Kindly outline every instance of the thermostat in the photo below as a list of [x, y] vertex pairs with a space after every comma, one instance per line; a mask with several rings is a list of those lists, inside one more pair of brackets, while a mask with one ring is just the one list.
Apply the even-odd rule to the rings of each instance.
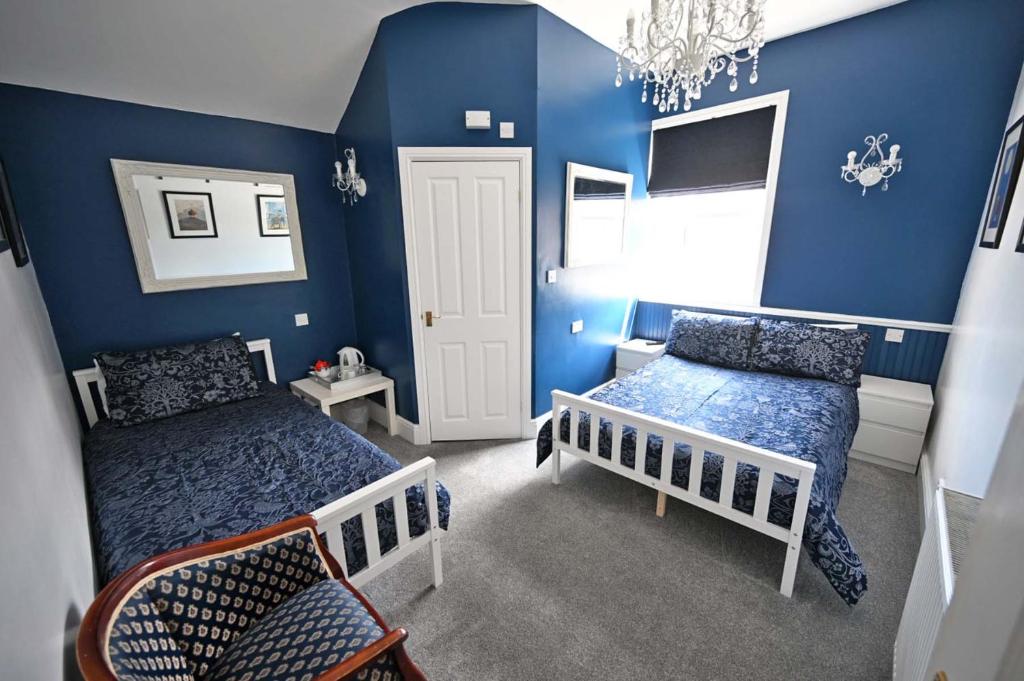
[[490, 111], [465, 111], [466, 121], [466, 129], [491, 129], [491, 118]]

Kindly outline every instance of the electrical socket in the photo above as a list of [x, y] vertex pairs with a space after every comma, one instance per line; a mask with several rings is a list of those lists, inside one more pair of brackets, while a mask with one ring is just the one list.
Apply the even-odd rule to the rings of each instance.
[[904, 329], [887, 328], [886, 331], [884, 340], [887, 342], [902, 343], [904, 338]]
[[294, 316], [295, 321], [295, 325], [298, 327], [307, 326], [309, 323], [308, 313], [299, 313]]

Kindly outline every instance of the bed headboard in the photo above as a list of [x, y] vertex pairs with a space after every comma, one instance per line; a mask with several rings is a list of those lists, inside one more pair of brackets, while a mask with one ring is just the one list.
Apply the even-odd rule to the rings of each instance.
[[[94, 395], [92, 386], [98, 383], [99, 375], [99, 370], [95, 366], [77, 370], [72, 373], [89, 428], [97, 422], [102, 408], [98, 392]], [[274, 365], [270, 338], [247, 341], [247, 347], [251, 353], [263, 353], [268, 381], [276, 384], [276, 374]]]

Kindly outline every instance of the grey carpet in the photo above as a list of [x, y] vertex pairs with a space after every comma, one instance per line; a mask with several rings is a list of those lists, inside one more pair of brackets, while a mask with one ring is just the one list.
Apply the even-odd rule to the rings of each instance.
[[367, 585], [365, 591], [390, 624], [410, 630], [409, 652], [432, 680], [535, 679], [643, 679], [658, 680], [815, 679], [890, 680], [893, 642], [918, 545], [917, 485], [913, 476], [852, 460], [838, 515], [869, 570], [869, 592], [855, 608], [847, 607], [803, 554], [792, 600], [777, 593], [785, 554], [783, 544], [670, 498], [665, 520], [654, 516], [656, 492], [569, 456], [563, 457], [562, 485], [550, 485], [550, 464], [534, 468], [534, 442], [457, 442], [415, 447], [372, 426], [368, 437], [406, 464], [428, 455], [438, 461], [438, 477], [452, 493], [452, 525], [442, 541], [445, 581], [440, 590], [431, 589], [428, 552], [413, 557]]

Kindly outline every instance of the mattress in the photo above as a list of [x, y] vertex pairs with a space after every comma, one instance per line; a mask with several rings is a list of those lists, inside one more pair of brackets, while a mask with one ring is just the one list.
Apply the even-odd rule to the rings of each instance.
[[[847, 456], [860, 418], [856, 388], [821, 380], [723, 368], [666, 355], [593, 393], [592, 399], [817, 464], [802, 543], [813, 564], [821, 570], [839, 595], [851, 606], [856, 603], [867, 589], [867, 574], [836, 514], [847, 472]], [[796, 486], [792, 478], [775, 476], [768, 521], [788, 528], [795, 504]], [[759, 470], [755, 466], [740, 464], [737, 468], [733, 507], [748, 514], [753, 512]], [[722, 478], [723, 459], [709, 452], [705, 457], [700, 495], [717, 501]], [[691, 448], [677, 444], [673, 450], [672, 484], [688, 489]], [[651, 435], [646, 446], [645, 472], [656, 479], [661, 473], [662, 439]], [[636, 449], [636, 431], [626, 427], [622, 436], [621, 465], [633, 469]], [[551, 454], [553, 428], [549, 420], [538, 435], [537, 466]], [[603, 421], [599, 430], [598, 455], [611, 459], [611, 425]], [[582, 449], [590, 449], [590, 418], [584, 412], [579, 421], [578, 441]], [[559, 421], [561, 438], [568, 441], [570, 424], [567, 411]]]
[[[402, 468], [395, 459], [370, 442], [273, 383], [263, 383], [258, 397], [120, 429], [102, 420], [87, 435], [83, 450], [98, 575], [104, 585], [137, 562], [169, 550], [246, 533], [314, 510]], [[365, 542], [359, 517], [344, 524], [345, 552], [350, 574], [366, 566]], [[409, 527], [415, 537], [430, 527], [421, 484], [407, 491]], [[382, 553], [397, 545], [393, 504], [389, 501], [376, 507]], [[439, 482], [436, 487], [441, 527], [447, 529], [450, 509], [450, 494]]]

